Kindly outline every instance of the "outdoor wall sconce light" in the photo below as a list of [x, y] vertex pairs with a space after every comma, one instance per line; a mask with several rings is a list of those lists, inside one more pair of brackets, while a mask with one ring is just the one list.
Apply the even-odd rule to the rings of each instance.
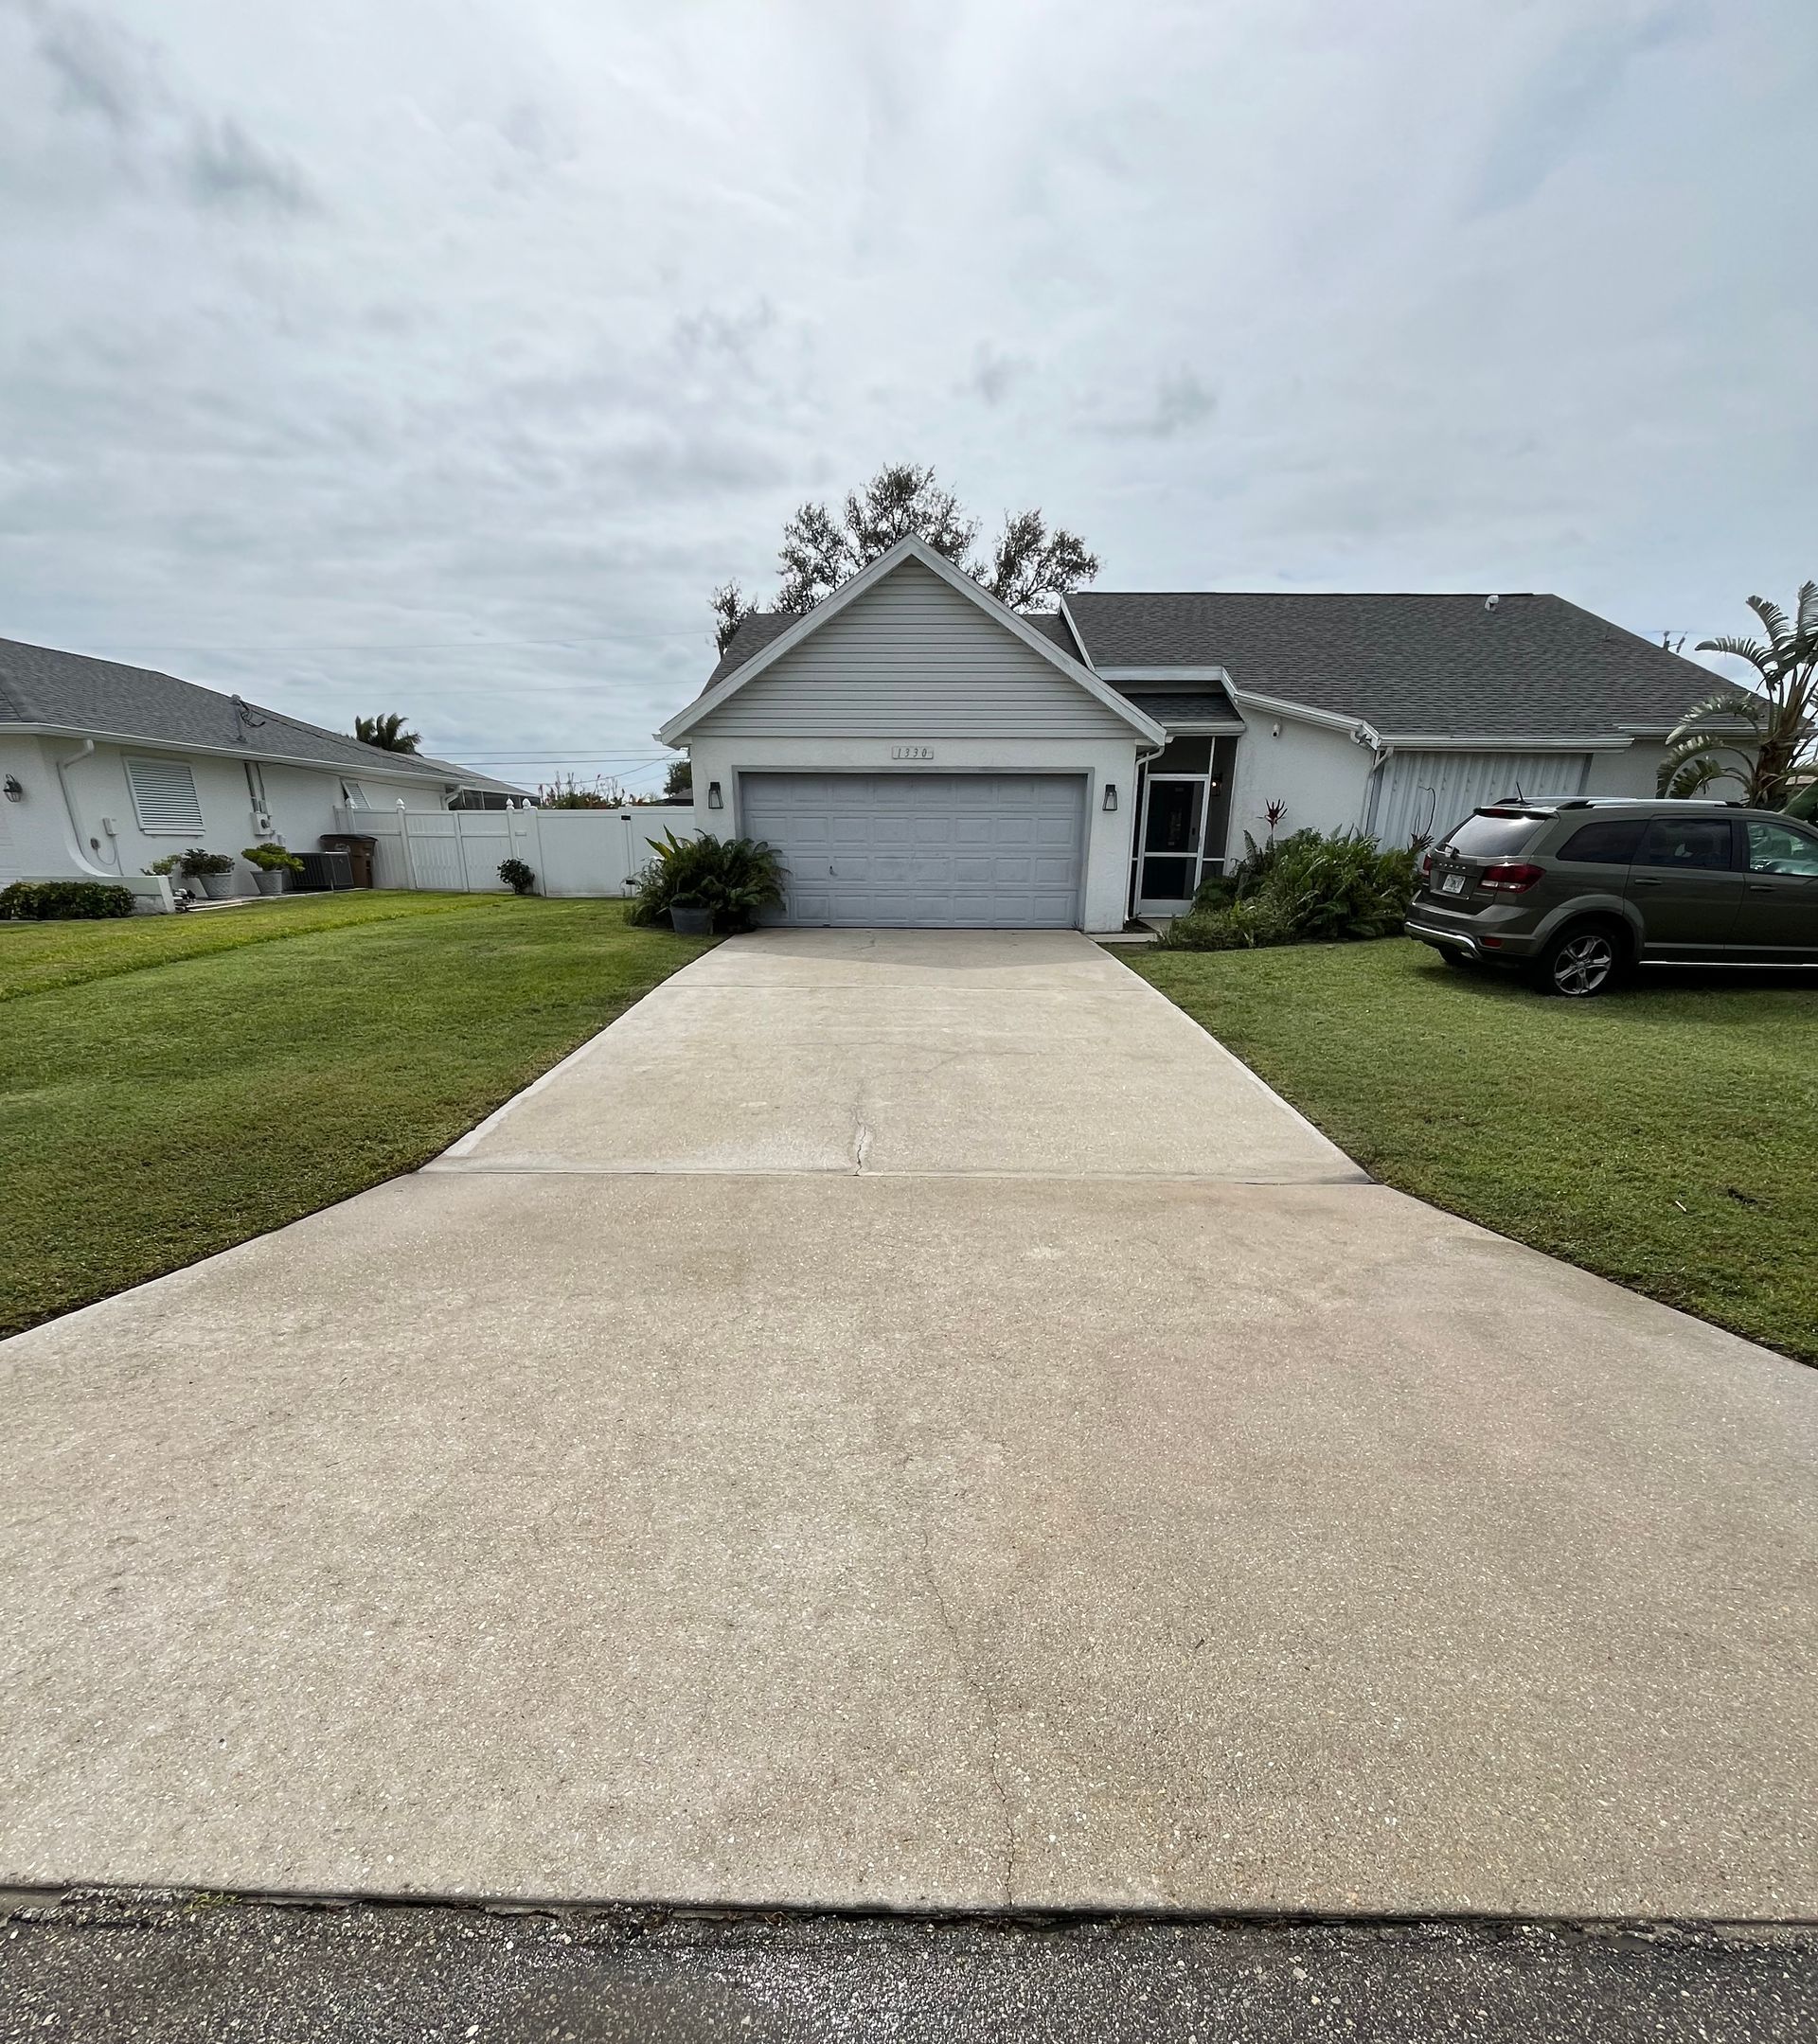
[[1105, 811], [1110, 812], [1117, 811], [1118, 804], [1117, 791], [1115, 783], [1106, 783], [1102, 807]]
[[17, 803], [23, 800], [25, 791], [22, 784], [15, 775], [8, 773], [2, 785], [5, 797], [10, 803]]
[[710, 809], [717, 810], [722, 809], [723, 806], [721, 784], [717, 781], [711, 781], [708, 787], [707, 805]]

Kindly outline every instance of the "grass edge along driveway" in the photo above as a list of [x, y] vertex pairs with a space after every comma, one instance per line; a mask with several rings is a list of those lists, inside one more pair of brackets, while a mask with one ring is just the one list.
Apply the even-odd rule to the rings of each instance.
[[627, 924], [624, 902], [385, 893], [273, 902], [214, 915], [0, 928], [0, 1328], [6, 1335], [225, 1249], [423, 1164], [710, 944]]
[[1398, 937], [1378, 942], [1223, 952], [1121, 951], [1124, 962], [1210, 1031], [1382, 1182], [1812, 1364], [1818, 1361], [1818, 988], [1749, 975], [1643, 974], [1631, 987], [1589, 1002], [1548, 999], [1508, 976], [1454, 972], [1426, 947]]

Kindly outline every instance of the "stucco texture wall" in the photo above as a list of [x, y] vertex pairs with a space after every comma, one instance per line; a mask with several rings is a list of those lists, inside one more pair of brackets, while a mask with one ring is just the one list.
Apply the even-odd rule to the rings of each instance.
[[[158, 859], [194, 844], [236, 856], [258, 839], [254, 795], [244, 760], [98, 742], [92, 754], [77, 758], [82, 741], [75, 738], [0, 737], [0, 775], [10, 772], [22, 785], [21, 800], [8, 804], [0, 838], [0, 877], [133, 878]], [[321, 835], [333, 829], [342, 776], [336, 771], [262, 762], [257, 766], [275, 836], [293, 849], [314, 849]], [[147, 831], [139, 824], [124, 765], [128, 755], [186, 759], [190, 767], [203, 819], [202, 830]], [[442, 808], [439, 784], [424, 780], [384, 780], [361, 771], [372, 805], [389, 807], [401, 795], [412, 809]], [[251, 870], [241, 862], [234, 876], [239, 893], [255, 893]], [[69, 761], [59, 783], [58, 760]]]

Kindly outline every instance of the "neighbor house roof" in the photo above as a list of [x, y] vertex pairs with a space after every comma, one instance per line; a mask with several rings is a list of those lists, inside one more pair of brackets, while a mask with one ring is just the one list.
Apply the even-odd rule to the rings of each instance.
[[1221, 667], [1238, 696], [1254, 694], [1364, 720], [1383, 733], [1494, 737], [1593, 735], [1635, 727], [1666, 729], [1713, 686], [1713, 672], [1552, 595], [1483, 595], [1268, 593], [1132, 593], [1081, 591], [1066, 606], [1093, 665], [1132, 694], [1140, 685], [1128, 669]]
[[0, 723], [40, 725], [75, 734], [416, 778], [520, 795], [527, 791], [434, 756], [389, 752], [248, 702], [239, 708], [234, 698], [161, 672], [9, 640], [0, 640]]

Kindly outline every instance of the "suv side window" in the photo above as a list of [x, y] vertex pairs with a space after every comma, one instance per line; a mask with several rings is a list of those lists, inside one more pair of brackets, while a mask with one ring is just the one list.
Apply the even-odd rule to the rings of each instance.
[[1733, 863], [1733, 834], [1729, 819], [1692, 816], [1682, 819], [1656, 819], [1648, 825], [1635, 862], [1645, 865], [1686, 869], [1729, 870]]
[[1646, 825], [1645, 818], [1595, 822], [1583, 826], [1568, 839], [1555, 856], [1561, 861], [1592, 863], [1629, 864], [1635, 859]]
[[1745, 822], [1747, 862], [1750, 871], [1818, 877], [1818, 840], [1785, 824], [1751, 819]]

